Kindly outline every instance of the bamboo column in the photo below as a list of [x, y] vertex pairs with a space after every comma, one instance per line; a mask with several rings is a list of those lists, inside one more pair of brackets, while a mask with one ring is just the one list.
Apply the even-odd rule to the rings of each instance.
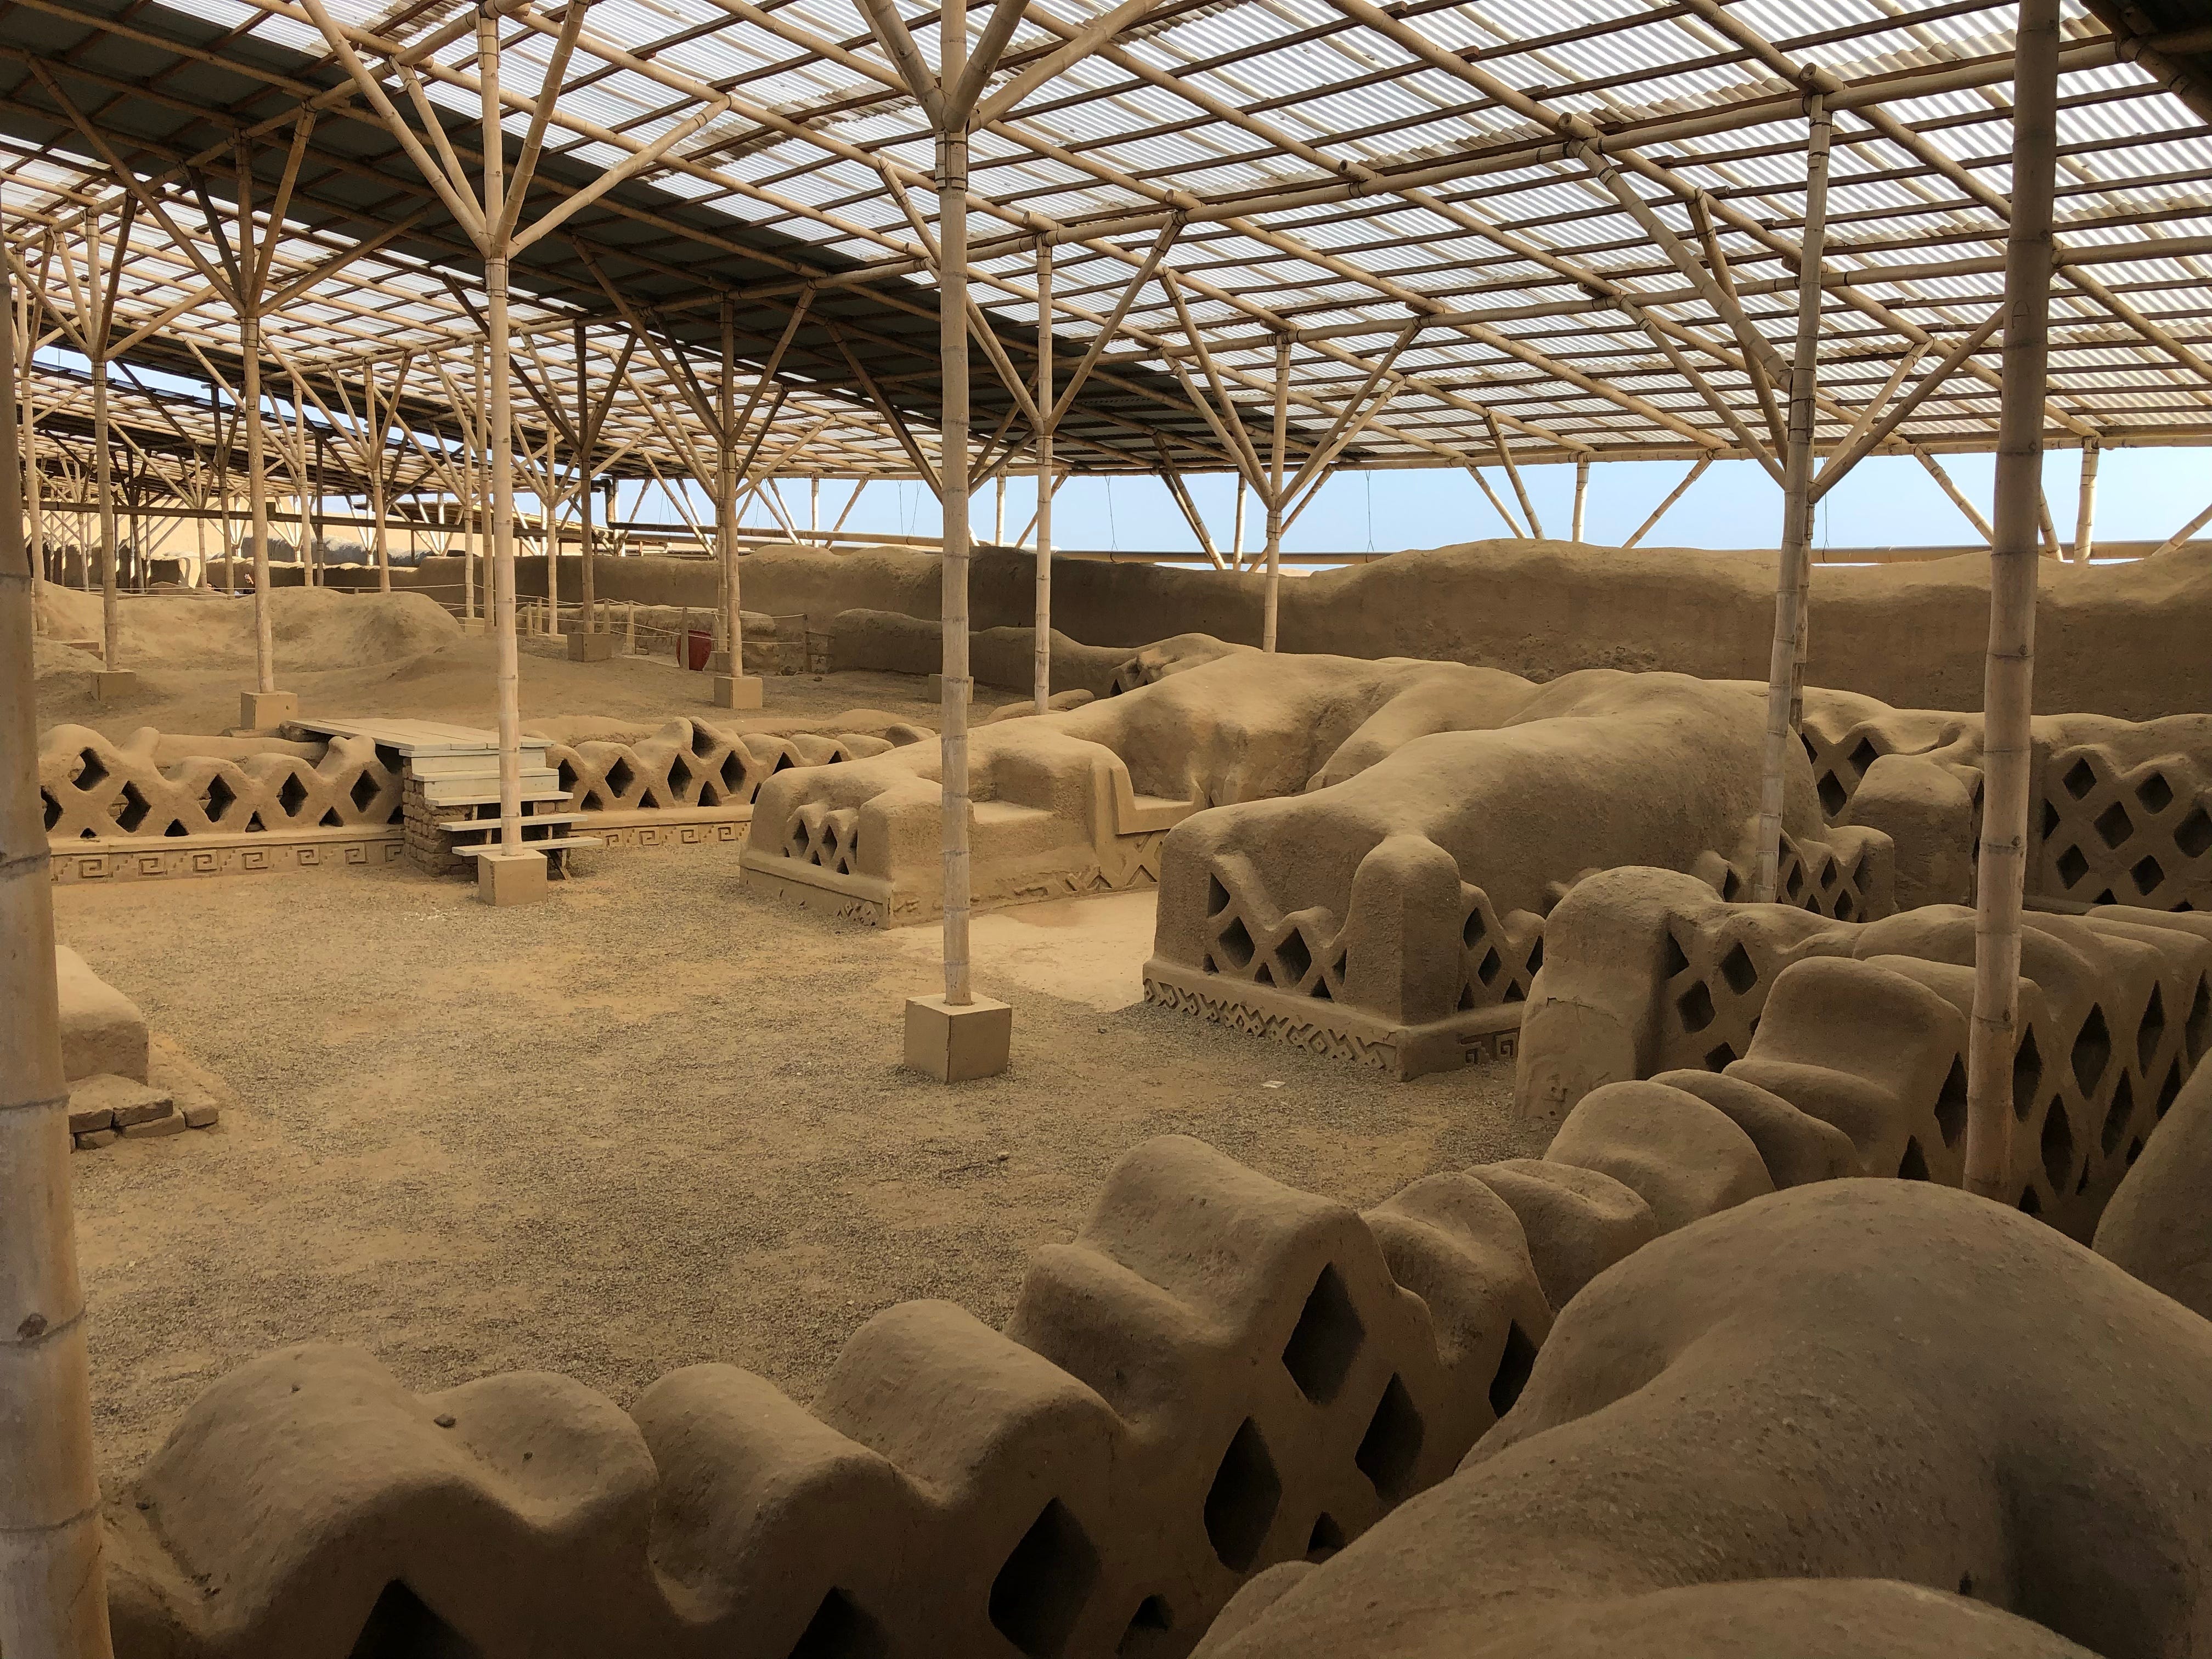
[[573, 325], [576, 362], [577, 495], [581, 538], [580, 599], [586, 634], [596, 633], [593, 523], [592, 498], [593, 484], [589, 462], [594, 428], [586, 381], [586, 326], [580, 319]]
[[[76, 1264], [69, 1168], [68, 1091], [62, 1061], [47, 843], [35, 769], [37, 714], [31, 661], [36, 574], [22, 538], [22, 481], [14, 420], [0, 420], [0, 1164], [8, 1189], [0, 1206], [0, 1650], [29, 1659], [108, 1659], [111, 1649], [94, 1458], [85, 1313]], [[9, 276], [0, 269], [0, 354], [11, 380], [19, 374]]]
[[1285, 471], [1286, 457], [1288, 391], [1291, 346], [1287, 335], [1275, 336], [1274, 395], [1269, 483], [1265, 493], [1266, 526], [1266, 578], [1261, 649], [1271, 653], [1277, 649], [1280, 569], [1279, 560], [1283, 526]]
[[557, 471], [557, 431], [547, 430], [540, 479], [544, 490], [538, 495], [538, 518], [546, 562], [545, 633], [548, 637], [561, 638], [559, 585], [560, 532], [556, 513], [558, 490]]
[[[720, 629], [733, 695], [743, 673], [743, 638], [738, 562], [736, 447], [734, 301], [726, 295], [719, 308], [720, 374], [714, 424], [717, 456], [715, 472], [715, 511], [717, 544], [720, 560], [723, 612]], [[688, 644], [679, 647], [688, 653]]]
[[1578, 544], [1583, 541], [1586, 519], [1586, 506], [1591, 463], [1587, 454], [1577, 458], [1571, 532], [1571, 539]]
[[1036, 408], [1046, 417], [1036, 436], [1036, 489], [1034, 641], [1034, 702], [1039, 714], [1047, 712], [1050, 696], [1053, 532], [1052, 526], [1054, 443], [1054, 366], [1052, 301], [1054, 269], [1052, 243], [1041, 240], [1036, 249], [1037, 347]]
[[379, 592], [392, 592], [386, 495], [385, 441], [389, 422], [389, 410], [380, 412], [374, 363], [365, 361], [362, 366], [364, 411], [369, 429], [361, 452], [368, 471], [369, 501], [374, 557], [379, 576]]
[[1233, 523], [1231, 562], [1232, 568], [1240, 571], [1243, 568], [1246, 537], [1246, 525], [1249, 480], [1240, 467], [1237, 479]]
[[2087, 565], [2093, 556], [2095, 500], [2102, 446], [2094, 441], [2084, 440], [2081, 450], [2079, 501], [2072, 562]]
[[2056, 155], [2060, 0], [2020, 0], [2015, 49], [2011, 221], [2007, 252], [2001, 402], [1991, 550], [1991, 607], [1985, 670], [1983, 817], [1977, 877], [1975, 984], [1968, 1058], [1968, 1114], [1964, 1183], [1972, 1193], [2009, 1202], [2012, 1072], [2017, 1044], [2019, 963], [2033, 766], [2031, 720], [2041, 491], [2042, 430], [2045, 395]]
[[[969, 573], [969, 217], [968, 136], [964, 115], [956, 121], [949, 112], [939, 124], [936, 151], [939, 207], [941, 412], [939, 472], [942, 507], [941, 608], [942, 630], [940, 771], [943, 819], [943, 941], [945, 1000], [956, 1007], [973, 1003], [969, 937], [971, 893], [971, 823], [969, 735], [970, 695]], [[947, 0], [940, 13], [940, 85], [949, 90], [962, 81], [967, 48], [965, 0]]]
[[1771, 903], [1778, 899], [1780, 842], [1789, 757], [1807, 619], [1813, 508], [1810, 502], [1822, 286], [1821, 278], [1829, 150], [1833, 124], [1823, 94], [1808, 95], [1807, 204], [1801, 257], [1796, 337], [1791, 368], [1784, 476], [1784, 501], [1763, 752], [1758, 850], [1753, 901]]
[[478, 13], [477, 28], [481, 100], [484, 245], [487, 297], [486, 339], [489, 380], [489, 465], [492, 497], [494, 627], [497, 638], [497, 723], [501, 846], [508, 854], [521, 853], [521, 825], [519, 673], [514, 537], [513, 422], [508, 304], [508, 264], [513, 228], [507, 209], [500, 89], [500, 46], [497, 15], [488, 7]]
[[110, 428], [107, 350], [112, 300], [100, 297], [104, 288], [112, 295], [112, 284], [103, 281], [103, 262], [119, 277], [128, 226], [127, 219], [113, 248], [103, 261], [97, 212], [88, 210], [84, 222], [88, 283], [97, 310], [88, 331], [93, 410], [95, 497], [99, 518], [102, 615], [102, 663], [111, 673], [119, 667], [119, 604], [118, 574], [118, 529], [114, 500]]
[[463, 547], [465, 622], [473, 623], [478, 619], [477, 573], [489, 550], [489, 514], [485, 497], [486, 471], [485, 454], [487, 392], [488, 382], [484, 348], [480, 340], [473, 348], [471, 359], [473, 407], [465, 413], [465, 444], [467, 450], [465, 478], [469, 490]]
[[[249, 520], [252, 554], [258, 692], [267, 694], [276, 690], [273, 659], [273, 627], [270, 606], [269, 515], [264, 430], [262, 409], [259, 285], [249, 273], [235, 295], [240, 334], [241, 368], [240, 402], [244, 409]], [[258, 265], [251, 251], [258, 246], [252, 217], [252, 178], [251, 150], [241, 143], [235, 150], [240, 248]]]

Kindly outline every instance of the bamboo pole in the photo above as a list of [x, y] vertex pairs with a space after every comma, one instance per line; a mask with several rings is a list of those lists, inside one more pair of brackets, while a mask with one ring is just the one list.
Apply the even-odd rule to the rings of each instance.
[[[266, 694], [276, 690], [273, 657], [273, 624], [270, 606], [269, 517], [264, 432], [262, 408], [259, 288], [249, 270], [236, 297], [241, 352], [241, 403], [245, 414], [249, 520], [253, 562], [257, 690]], [[258, 265], [252, 210], [252, 175], [251, 150], [242, 143], [235, 150], [240, 254], [246, 265]]]
[[561, 638], [559, 584], [560, 535], [556, 515], [558, 489], [557, 473], [558, 430], [547, 430], [537, 500], [539, 509], [537, 514], [546, 560], [545, 631], [548, 637]]
[[1241, 467], [1237, 472], [1236, 489], [1232, 536], [1233, 546], [1231, 558], [1232, 568], [1240, 571], [1243, 568], [1244, 559], [1247, 501], [1249, 482]]
[[1283, 530], [1284, 488], [1286, 456], [1288, 388], [1291, 343], [1286, 335], [1275, 336], [1274, 393], [1269, 481], [1265, 495], [1267, 567], [1261, 649], [1273, 653], [1277, 647], [1279, 617], [1281, 543]]
[[474, 623], [478, 617], [478, 574], [489, 550], [489, 516], [485, 489], [488, 479], [485, 453], [488, 375], [483, 343], [479, 340], [471, 349], [472, 406], [465, 414], [466, 481], [470, 491], [463, 544], [465, 620]]
[[1579, 544], [1583, 541], [1586, 519], [1586, 507], [1591, 463], [1590, 459], [1585, 454], [1577, 459], [1571, 531], [1571, 540]]
[[573, 325], [576, 362], [576, 426], [579, 437], [576, 484], [581, 538], [580, 600], [586, 635], [596, 633], [593, 526], [592, 498], [592, 481], [589, 461], [594, 429], [587, 384], [586, 326], [580, 319]]
[[2080, 483], [2073, 559], [2075, 564], [2088, 564], [2093, 556], [2096, 491], [2101, 454], [2101, 444], [2086, 440], [2081, 447]]
[[[943, 941], [945, 1000], [956, 1007], [974, 1002], [969, 946], [971, 887], [969, 725], [970, 691], [969, 578], [969, 230], [968, 137], [964, 125], [939, 124], [936, 149], [941, 270], [939, 287], [942, 403], [939, 470], [942, 512], [941, 600], [942, 634], [940, 757], [943, 845]], [[959, 83], [966, 57], [965, 0], [948, 0], [940, 13], [940, 80], [947, 89]], [[1041, 404], [1049, 420], [1059, 410]]]
[[498, 17], [487, 8], [478, 12], [477, 28], [481, 100], [484, 242], [487, 305], [485, 330], [489, 380], [489, 465], [493, 512], [494, 625], [497, 638], [497, 722], [501, 846], [509, 855], [522, 852], [519, 674], [514, 533], [513, 421], [508, 303], [508, 263], [512, 229], [506, 209]]
[[734, 301], [725, 295], [719, 310], [720, 371], [714, 428], [717, 457], [714, 477], [716, 538], [720, 565], [722, 613], [719, 629], [726, 653], [733, 705], [737, 700], [736, 688], [744, 673], [737, 491], [735, 379], [736, 368]]
[[[110, 672], [118, 668], [119, 628], [118, 553], [110, 434], [107, 339], [112, 299], [103, 301], [102, 247], [97, 214], [87, 212], [83, 230], [88, 263], [88, 289], [98, 309], [88, 321], [94, 428], [94, 491], [99, 520], [102, 611], [102, 662]], [[116, 246], [106, 252], [106, 263], [118, 274], [125, 254], [120, 233]]]
[[[15, 422], [0, 418], [0, 1164], [8, 1189], [0, 1206], [0, 1650], [27, 1659], [106, 1659], [111, 1654], [97, 1480], [94, 1474], [85, 1310], [77, 1270], [69, 1168], [68, 1091], [63, 1067], [47, 842], [35, 769], [37, 714], [32, 664], [36, 572], [22, 538], [23, 487]], [[9, 276], [0, 269], [0, 354], [11, 380], [19, 374]]]
[[[1053, 569], [1054, 422], [1043, 420], [1036, 434], [1036, 482], [1033, 701], [1040, 715], [1047, 711], [1050, 696], [1051, 590]], [[1036, 251], [1037, 327], [1036, 409], [1048, 412], [1054, 407], [1054, 359], [1052, 303], [1054, 259], [1049, 242], [1041, 242]]]
[[1985, 671], [1983, 816], [1977, 880], [1974, 1000], [1968, 1054], [1968, 1112], [1964, 1183], [1971, 1192], [2008, 1202], [2012, 1073], [2017, 1043], [2019, 968], [2033, 768], [2031, 726], [2044, 414], [2052, 263], [2060, 0], [2020, 0], [2016, 30], [2011, 221], [2008, 246], [2000, 417], [1991, 558], [1991, 609]]
[[1654, 529], [1670, 509], [1713, 464], [1713, 457], [1707, 455], [1692, 463], [1686, 473], [1640, 526], [1621, 545], [1623, 551], [1634, 548]]
[[1833, 121], [1821, 94], [1808, 95], [1807, 199], [1796, 344], [1790, 368], [1790, 392], [1787, 417], [1788, 447], [1784, 461], [1784, 501], [1763, 750], [1758, 850], [1753, 901], [1772, 903], [1778, 897], [1780, 841], [1795, 702], [1800, 684], [1812, 533], [1811, 486], [1820, 314], [1823, 294], [1820, 276], [1825, 229], [1828, 157]]

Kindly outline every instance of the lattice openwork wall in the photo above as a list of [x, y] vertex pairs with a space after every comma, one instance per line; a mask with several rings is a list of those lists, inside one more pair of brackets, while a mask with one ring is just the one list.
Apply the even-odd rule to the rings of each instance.
[[149, 727], [118, 746], [87, 727], [64, 725], [50, 729], [43, 741], [37, 765], [46, 830], [52, 843], [88, 842], [121, 836], [170, 838], [228, 833], [274, 833], [327, 828], [385, 826], [398, 821], [402, 793], [400, 757], [363, 738], [340, 738], [325, 745], [283, 745], [284, 750], [320, 750], [318, 755], [277, 751], [230, 757], [191, 756], [163, 764], [155, 757], [160, 735]]

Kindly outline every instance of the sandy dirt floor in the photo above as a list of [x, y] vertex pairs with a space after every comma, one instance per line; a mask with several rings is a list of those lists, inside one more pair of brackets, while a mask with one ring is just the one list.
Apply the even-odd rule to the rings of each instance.
[[1018, 1006], [1011, 1073], [948, 1090], [898, 1067], [902, 999], [935, 986], [934, 929], [887, 934], [799, 912], [742, 886], [734, 848], [603, 854], [542, 907], [500, 912], [474, 902], [471, 886], [399, 870], [55, 889], [60, 936], [235, 1094], [217, 1128], [74, 1157], [103, 1471], [111, 1484], [147, 1456], [204, 1384], [260, 1351], [310, 1339], [365, 1346], [418, 1389], [514, 1368], [561, 1370], [627, 1402], [670, 1369], [710, 1358], [745, 1364], [806, 1399], [854, 1328], [895, 1301], [947, 1297], [997, 1323], [1010, 1307], [1029, 1251], [1073, 1235], [1115, 1158], [1148, 1136], [1190, 1133], [1281, 1180], [1366, 1205], [1426, 1173], [1540, 1150], [1510, 1117], [1510, 1069], [1495, 1065], [1408, 1085], [1133, 1002], [1151, 935], [1149, 895], [1071, 902], [978, 918], [978, 988]]

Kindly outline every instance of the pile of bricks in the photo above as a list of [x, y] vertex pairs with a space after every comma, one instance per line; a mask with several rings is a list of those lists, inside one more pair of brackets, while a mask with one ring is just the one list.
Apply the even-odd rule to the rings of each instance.
[[474, 862], [454, 854], [454, 836], [438, 827], [441, 824], [473, 818], [476, 809], [469, 805], [439, 806], [429, 804], [425, 794], [425, 782], [410, 768], [404, 776], [403, 810], [405, 857], [411, 866], [434, 876], [453, 876]]
[[75, 1080], [70, 1088], [69, 1122], [76, 1150], [99, 1150], [121, 1139], [159, 1139], [212, 1126], [219, 1121], [219, 1108], [205, 1101], [179, 1109], [171, 1091], [108, 1073]]

